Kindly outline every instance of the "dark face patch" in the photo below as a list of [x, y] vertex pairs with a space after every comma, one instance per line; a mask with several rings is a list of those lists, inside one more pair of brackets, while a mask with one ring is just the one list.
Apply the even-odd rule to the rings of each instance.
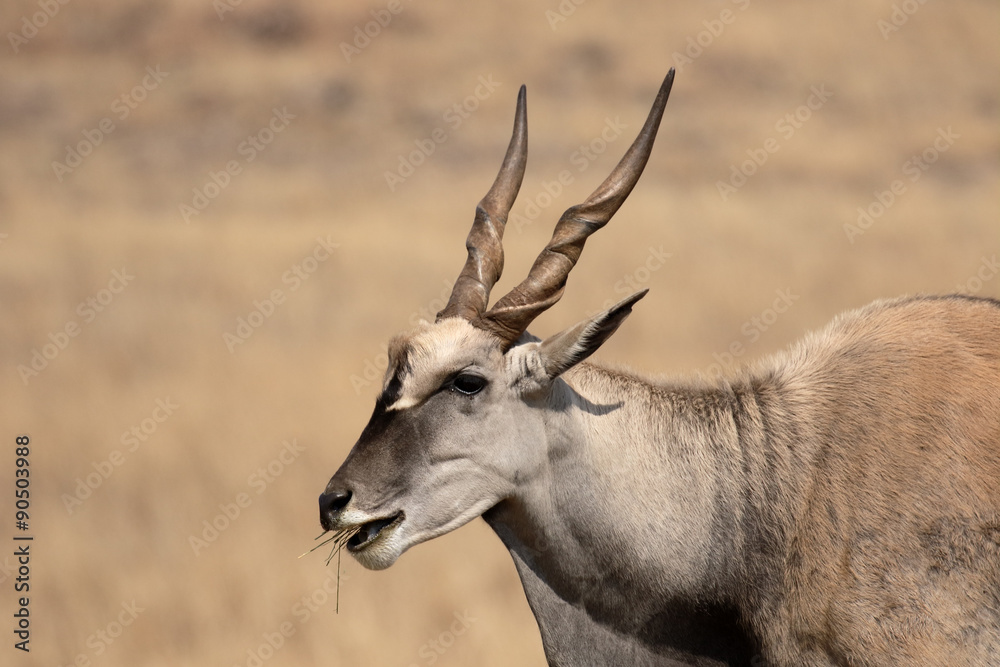
[[390, 350], [390, 359], [394, 364], [394, 370], [391, 379], [377, 399], [377, 405], [379, 405], [384, 409], [390, 408], [400, 397], [402, 393], [403, 381], [407, 375], [411, 374], [411, 367], [409, 361], [409, 355], [407, 349], [401, 346], [400, 348]]
[[401, 396], [403, 384], [402, 381], [403, 368], [397, 367], [392, 378], [377, 400], [377, 404], [386, 409], [392, 406]]
[[330, 482], [356, 492], [362, 487], [377, 489], [381, 495], [394, 489], [419, 460], [419, 447], [412, 446], [419, 441], [419, 417], [410, 411], [396, 411], [388, 409], [389, 405], [399, 398], [401, 384], [395, 376], [376, 403], [373, 413], [347, 458]]
[[440, 440], [468, 441], [481, 425], [480, 421], [470, 422], [481, 410], [480, 404], [489, 393], [487, 389], [468, 396], [456, 391], [435, 390], [417, 404], [402, 406], [410, 400], [404, 396], [404, 384], [413, 380], [405, 353], [395, 355], [394, 369], [387, 384], [378, 397], [371, 417], [345, 461], [331, 482], [356, 493], [366, 488], [370, 494], [366, 499], [398, 495], [434, 456]]

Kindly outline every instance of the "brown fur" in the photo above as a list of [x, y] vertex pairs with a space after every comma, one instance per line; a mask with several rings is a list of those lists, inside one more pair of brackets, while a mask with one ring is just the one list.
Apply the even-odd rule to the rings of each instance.
[[[831, 325], [792, 348], [718, 384], [658, 383], [585, 364], [567, 374], [567, 381], [590, 400], [608, 400], [613, 396], [666, 424], [668, 453], [678, 457], [680, 441], [700, 459], [703, 484], [716, 489], [721, 562], [729, 569], [713, 587], [735, 601], [743, 620], [751, 627], [770, 665], [988, 665], [1000, 659], [1000, 302], [955, 296], [885, 300], [838, 317]], [[650, 460], [647, 442], [627, 454]]]
[[844, 316], [783, 358], [771, 372], [758, 373], [759, 391], [794, 421], [801, 435], [782, 439], [810, 466], [800, 471], [784, 517], [787, 537], [781, 583], [754, 624], [774, 647], [775, 661], [809, 660], [809, 648], [849, 664], [983, 665], [1000, 658], [1000, 303], [954, 297], [906, 299], [878, 303]]

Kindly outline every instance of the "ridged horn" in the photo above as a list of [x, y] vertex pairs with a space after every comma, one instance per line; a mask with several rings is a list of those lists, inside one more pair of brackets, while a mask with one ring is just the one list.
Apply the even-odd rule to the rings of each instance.
[[674, 78], [674, 69], [671, 68], [661, 86], [648, 116], [638, 136], [619, 163], [605, 181], [583, 203], [567, 209], [557, 223], [552, 238], [533, 264], [527, 277], [494, 305], [491, 309], [472, 323], [499, 336], [508, 347], [514, 343], [537, 316], [557, 302], [562, 295], [568, 275], [578, 260], [587, 238], [607, 223], [623, 203], [637, 182], [648, 160]]
[[468, 255], [465, 265], [456, 281], [448, 303], [436, 316], [437, 321], [450, 317], [461, 317], [471, 321], [478, 319], [487, 308], [490, 291], [501, 275], [504, 261], [502, 239], [509, 212], [517, 195], [523, 178], [527, 155], [527, 134], [526, 89], [522, 84], [518, 94], [513, 132], [503, 163], [493, 185], [477, 206], [474, 221], [466, 242]]

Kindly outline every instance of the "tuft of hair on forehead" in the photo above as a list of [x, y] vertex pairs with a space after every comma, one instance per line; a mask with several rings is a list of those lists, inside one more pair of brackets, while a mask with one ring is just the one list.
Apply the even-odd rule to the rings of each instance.
[[417, 404], [438, 388], [442, 382], [477, 360], [484, 364], [492, 355], [502, 355], [501, 341], [490, 333], [474, 327], [466, 320], [459, 318], [448, 318], [436, 323], [422, 323], [410, 331], [391, 338], [388, 347], [389, 363], [380, 400], [386, 408], [401, 409]]

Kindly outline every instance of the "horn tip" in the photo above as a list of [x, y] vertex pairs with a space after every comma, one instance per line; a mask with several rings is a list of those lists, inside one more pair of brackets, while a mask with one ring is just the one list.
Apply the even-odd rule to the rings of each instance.
[[633, 305], [643, 298], [649, 292], [649, 288], [645, 288], [628, 297], [612, 307], [609, 311], [609, 313], [616, 313], [624, 310], [630, 312]]
[[650, 289], [648, 288], [644, 288], [640, 290], [627, 299], [625, 300], [632, 304], [633, 304], [645, 297], [649, 293]]
[[668, 72], [663, 81], [660, 88], [660, 95], [669, 96], [674, 80], [675, 74], [675, 70], [672, 66]]

